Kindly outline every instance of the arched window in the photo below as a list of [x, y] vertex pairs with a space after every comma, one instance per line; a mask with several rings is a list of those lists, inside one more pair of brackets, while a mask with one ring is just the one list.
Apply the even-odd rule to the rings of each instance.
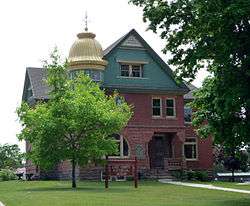
[[123, 158], [124, 157], [128, 157], [129, 155], [129, 147], [127, 142], [123, 136], [118, 134], [114, 134], [113, 136], [117, 143], [118, 151], [118, 153], [114, 155], [111, 156], [114, 157], [119, 157]]

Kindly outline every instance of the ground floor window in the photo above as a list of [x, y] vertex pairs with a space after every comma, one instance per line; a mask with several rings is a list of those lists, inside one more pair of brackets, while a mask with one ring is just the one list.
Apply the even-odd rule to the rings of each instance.
[[111, 156], [112, 157], [119, 157], [123, 158], [124, 157], [128, 157], [129, 155], [129, 149], [128, 144], [124, 137], [122, 135], [116, 134], [114, 135], [113, 136], [115, 140], [116, 140], [118, 149], [118, 153]]
[[184, 149], [184, 155], [186, 160], [197, 160], [197, 138], [193, 137], [189, 137], [185, 139], [184, 146], [183, 151]]

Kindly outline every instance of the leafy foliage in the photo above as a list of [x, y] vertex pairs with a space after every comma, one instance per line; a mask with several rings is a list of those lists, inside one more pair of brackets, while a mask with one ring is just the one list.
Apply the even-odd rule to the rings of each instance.
[[14, 170], [6, 169], [1, 169], [0, 172], [0, 181], [4, 181], [15, 180], [17, 177], [13, 171]]
[[225, 151], [228, 155], [235, 156], [237, 151], [244, 145], [250, 141], [250, 94], [249, 90], [250, 86], [250, 0], [233, 0], [229, 1], [219, 0], [176, 0], [172, 1], [160, 0], [129, 0], [134, 4], [143, 8], [143, 18], [145, 22], [149, 22], [149, 29], [155, 32], [159, 32], [162, 39], [166, 40], [164, 52], [171, 52], [173, 56], [168, 62], [176, 67], [176, 74], [180, 79], [185, 78], [193, 80], [200, 69], [205, 68], [212, 74], [204, 82], [202, 88], [197, 91], [195, 100], [192, 107], [196, 110], [193, 121], [200, 135], [206, 137], [210, 135], [214, 136], [215, 143], [221, 144], [225, 147]]
[[170, 174], [172, 175], [177, 179], [182, 181], [185, 180], [192, 180], [203, 181], [207, 181], [209, 180], [208, 173], [204, 171], [197, 171], [187, 170], [189, 171], [183, 170], [179, 170], [181, 171], [174, 171]]
[[[45, 65], [48, 72], [48, 77], [47, 82], [51, 89], [50, 94], [50, 100], [47, 102], [42, 101], [37, 103], [34, 107], [30, 107], [27, 103], [23, 103], [17, 111], [21, 122], [24, 128], [19, 136], [19, 140], [25, 140], [31, 143], [33, 149], [29, 152], [29, 156], [34, 163], [44, 168], [51, 168], [61, 161], [66, 160], [71, 160], [72, 164], [72, 178], [75, 182], [75, 165], [85, 165], [92, 161], [100, 160], [104, 155], [113, 154], [116, 150], [116, 144], [111, 135], [115, 133], [119, 133], [127, 123], [131, 116], [131, 110], [124, 100], [118, 106], [116, 103], [117, 93], [107, 96], [103, 90], [101, 90], [99, 85], [94, 82], [88, 77], [84, 75], [80, 75], [74, 79], [69, 79], [67, 68], [67, 64], [60, 64], [56, 50], [51, 56], [52, 60]], [[75, 183], [71, 185], [75, 187]]]
[[0, 145], [0, 169], [10, 168], [11, 169], [15, 169], [21, 166], [22, 165], [23, 155], [20, 150], [18, 146], [19, 145], [13, 144], [15, 145], [3, 144], [5, 145]]

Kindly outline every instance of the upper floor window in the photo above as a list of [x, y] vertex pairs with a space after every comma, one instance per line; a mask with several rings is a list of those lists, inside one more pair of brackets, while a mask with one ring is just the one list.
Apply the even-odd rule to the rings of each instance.
[[85, 70], [85, 74], [89, 76], [92, 80], [97, 82], [102, 80], [102, 71], [98, 70]]
[[118, 153], [111, 156], [112, 157], [119, 157], [123, 158], [124, 157], [128, 157], [129, 155], [129, 149], [127, 141], [123, 138], [123, 136], [118, 134], [114, 134], [113, 136], [114, 138], [117, 143]]
[[185, 123], [191, 123], [192, 121], [192, 111], [191, 107], [190, 107], [186, 105], [184, 107], [184, 119]]
[[162, 112], [160, 111], [162, 111], [161, 98], [153, 98], [152, 101], [152, 116], [156, 117], [160, 117]]
[[184, 155], [186, 160], [197, 160], [197, 139], [194, 137], [189, 137], [185, 139], [184, 146]]
[[92, 80], [97, 82], [102, 81], [103, 77], [103, 74], [101, 70], [95, 70], [87, 69], [81, 70], [80, 69], [76, 70], [70, 71], [69, 75], [70, 79], [74, 79], [75, 78], [82, 73], [83, 73], [91, 78]]
[[142, 65], [138, 64], [121, 64], [121, 76], [126, 77], [132, 77], [139, 78], [143, 77], [143, 70]]
[[175, 100], [176, 99], [171, 98], [167, 98], [166, 101], [166, 116], [169, 117], [175, 117], [176, 115]]

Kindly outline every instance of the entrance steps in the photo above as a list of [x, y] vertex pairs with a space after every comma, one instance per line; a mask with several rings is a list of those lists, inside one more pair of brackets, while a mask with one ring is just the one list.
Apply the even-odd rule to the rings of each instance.
[[171, 174], [169, 171], [166, 171], [162, 169], [151, 169], [149, 174], [150, 176], [150, 178], [155, 179], [166, 179], [173, 180], [175, 179]]

